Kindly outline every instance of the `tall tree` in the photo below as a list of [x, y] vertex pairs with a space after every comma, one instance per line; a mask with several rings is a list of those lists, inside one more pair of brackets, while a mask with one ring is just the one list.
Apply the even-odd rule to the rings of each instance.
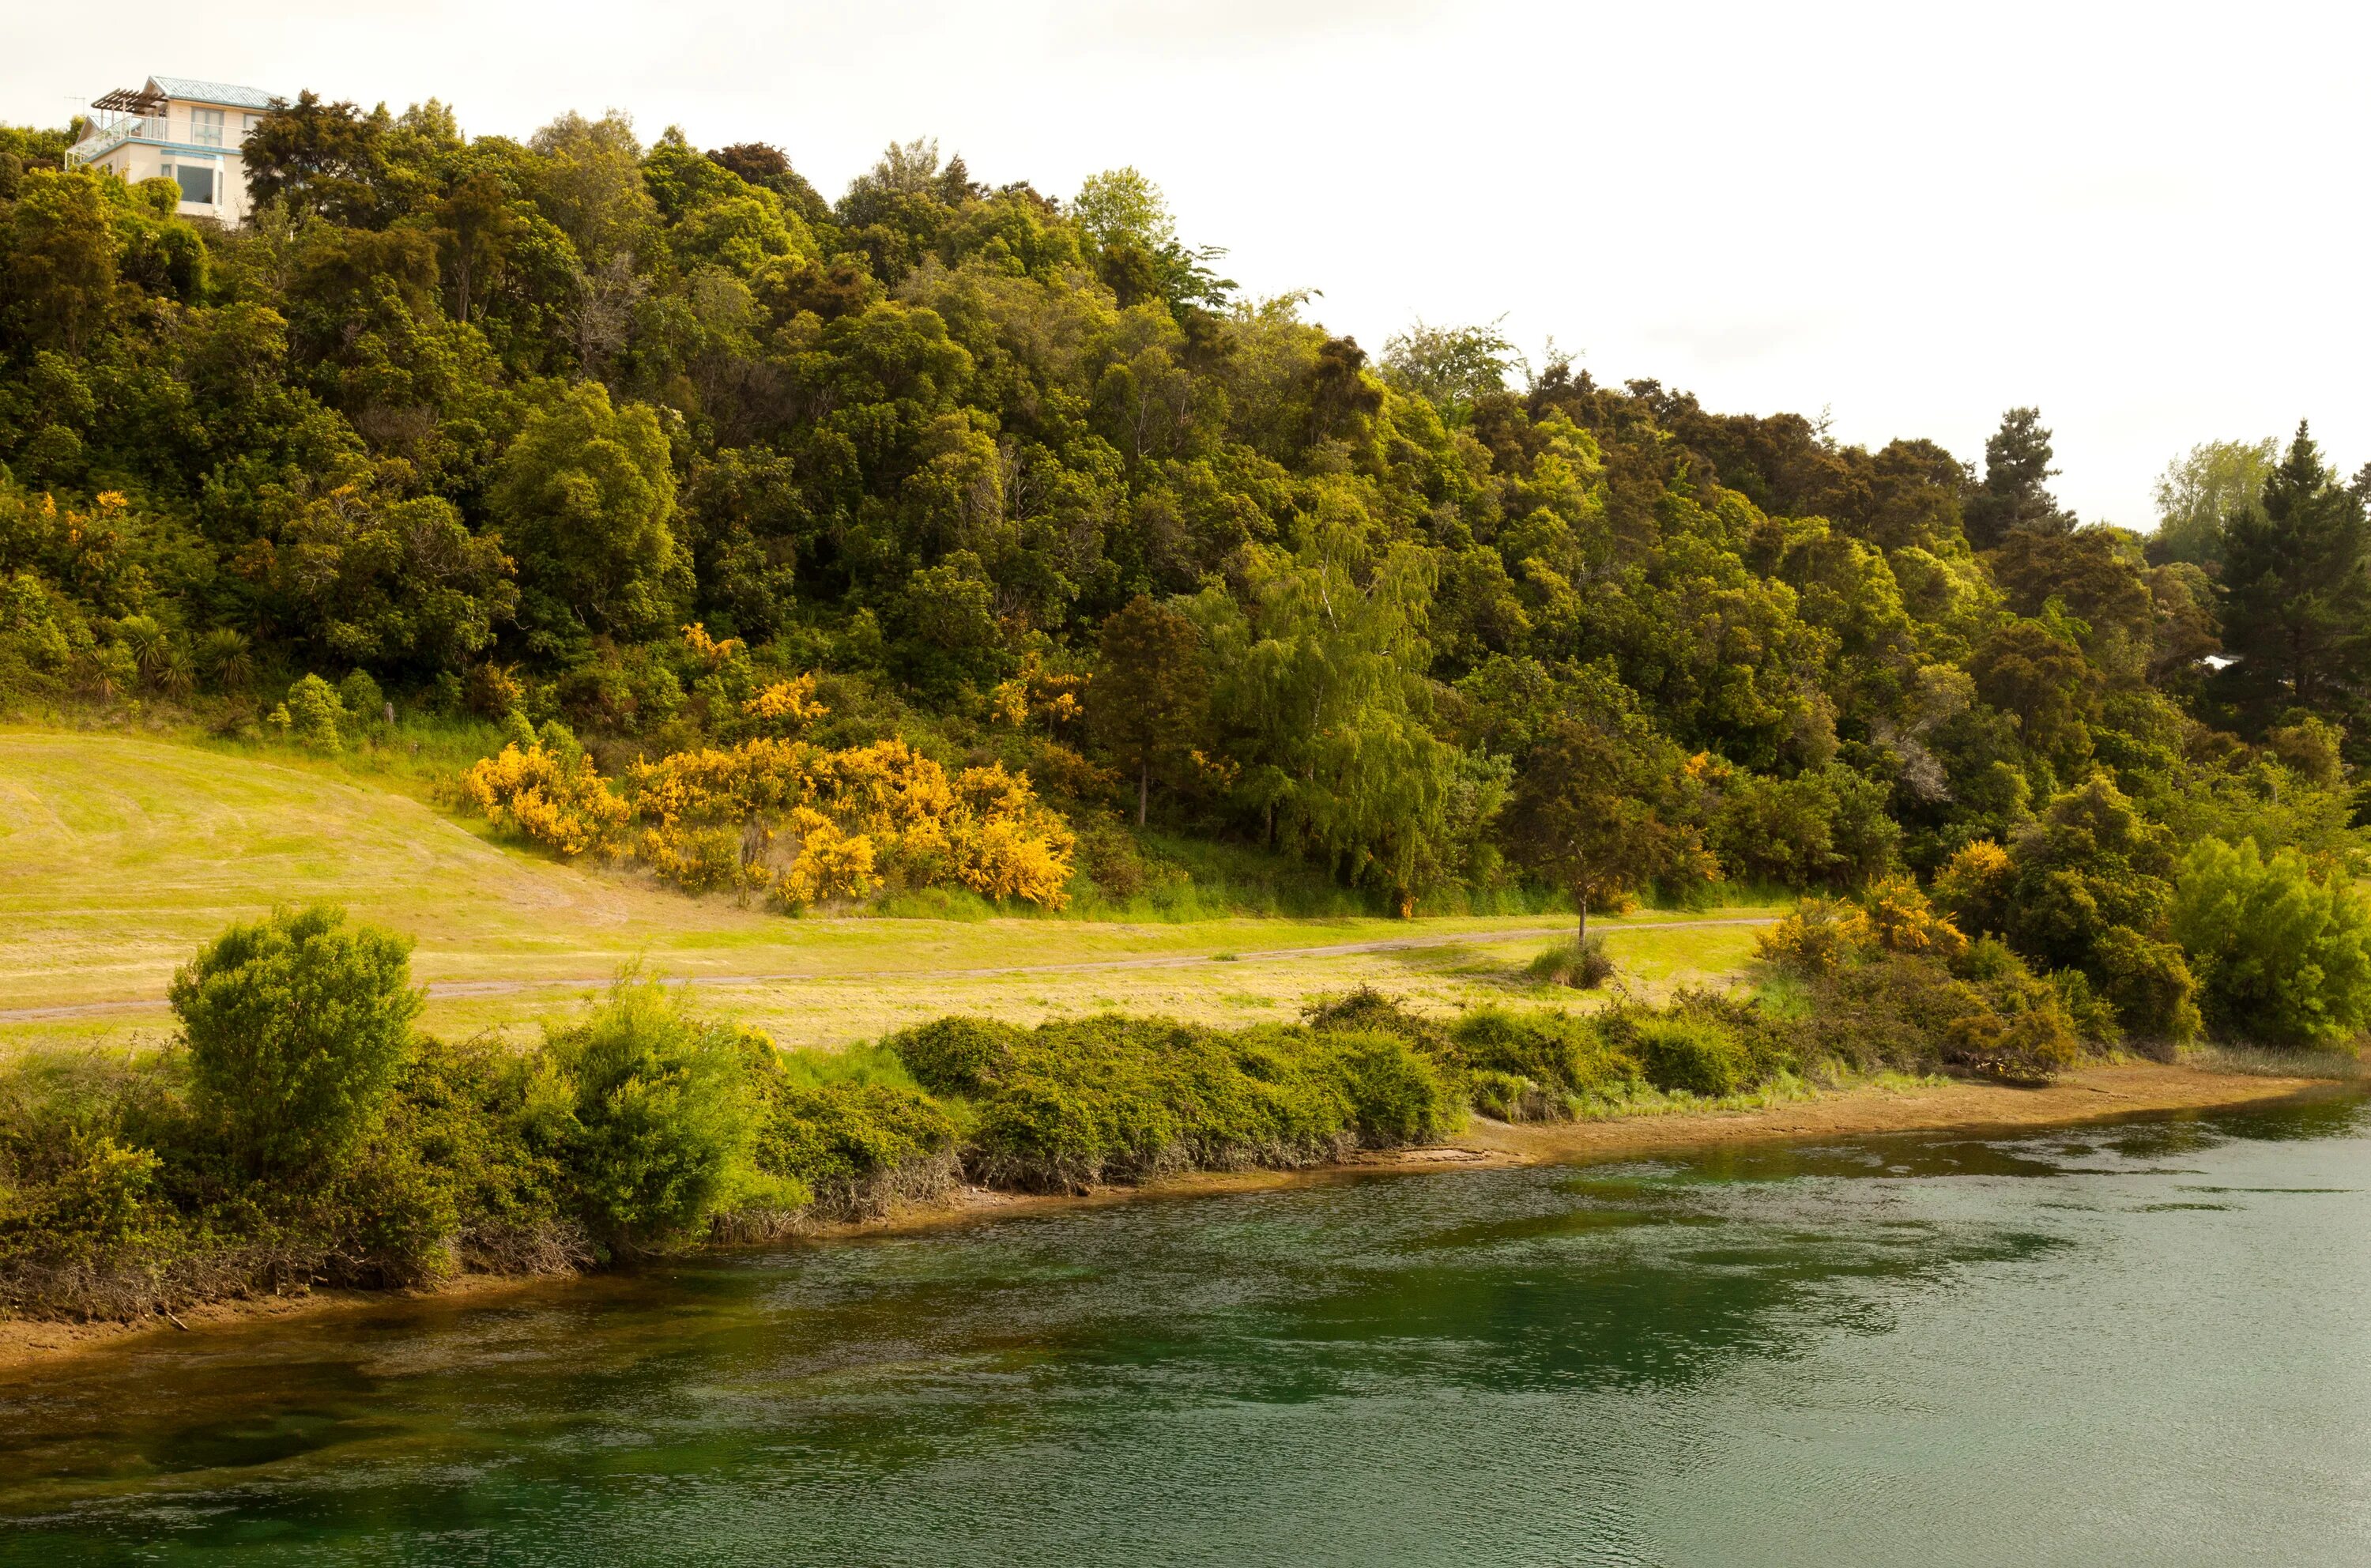
[[1509, 706], [1520, 713], [1502, 736], [1519, 745], [1512, 795], [1498, 824], [1501, 841], [1515, 862], [1540, 879], [1568, 891], [1577, 907], [1576, 939], [1586, 943], [1589, 907], [1620, 898], [1655, 880], [1712, 876], [1717, 868], [1690, 808], [1694, 774], [1679, 747], [1647, 721], [1607, 664], [1576, 671], [1569, 679], [1514, 691]]
[[2224, 620], [2226, 647], [2238, 661], [2225, 675], [2258, 723], [2269, 721], [2290, 705], [2331, 712], [2355, 703], [2371, 668], [2371, 571], [2364, 559], [2370, 538], [2363, 496], [2340, 483], [2302, 421], [2284, 456], [2265, 481], [2259, 502], [2227, 520], [2224, 541]]
[[532, 417], [503, 459], [490, 500], [505, 525], [503, 541], [517, 555], [528, 624], [569, 634], [568, 628], [647, 635], [665, 628], [691, 588], [688, 559], [670, 528], [677, 496], [667, 440], [650, 407], [630, 403], [614, 407], [604, 386], [590, 382], [569, 389]]
[[2077, 521], [2073, 513], [2061, 506], [2047, 488], [2047, 480], [2060, 472], [2053, 467], [2053, 432], [2041, 425], [2038, 409], [2015, 407], [2005, 413], [1997, 432], [1986, 441], [1984, 478], [1964, 509], [1965, 530], [1971, 541], [1979, 550], [1997, 547], [2012, 530], [2023, 529], [2052, 534], [2071, 532]]
[[1203, 728], [1209, 684], [1197, 628], [1189, 618], [1139, 594], [1103, 622], [1096, 674], [1087, 690], [1089, 717], [1099, 737], [1120, 762], [1139, 775], [1139, 826], [1147, 822], [1150, 783], [1155, 771], [1173, 769], [1186, 761]]
[[2154, 486], [2159, 525], [2146, 545], [2152, 563], [2187, 562], [2212, 569], [2221, 561], [2223, 533], [2227, 518], [2253, 504], [2281, 457], [2280, 443], [2269, 437], [2257, 442], [2212, 441], [2193, 445], [2186, 455], [2169, 463]]
[[250, 194], [257, 206], [279, 200], [297, 213], [318, 213], [346, 226], [374, 226], [384, 218], [381, 187], [387, 175], [386, 144], [393, 121], [383, 105], [366, 115], [350, 101], [325, 103], [308, 89], [294, 103], [282, 106], [247, 134], [241, 149]]

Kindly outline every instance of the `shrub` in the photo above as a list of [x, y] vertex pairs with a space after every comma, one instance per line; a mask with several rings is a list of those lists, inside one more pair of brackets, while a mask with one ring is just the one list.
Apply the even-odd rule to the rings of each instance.
[[1997, 989], [1984, 998], [1989, 1005], [1966, 1011], [1951, 1020], [1945, 1031], [1945, 1060], [2008, 1083], [2042, 1085], [2079, 1060], [2080, 1047], [2074, 1025], [2053, 986], [2028, 978], [2022, 984]]
[[342, 910], [323, 904], [299, 911], [277, 910], [265, 922], [235, 925], [174, 974], [169, 998], [185, 1029], [197, 1109], [220, 1129], [233, 1159], [249, 1178], [291, 1177], [338, 1166], [381, 1112], [405, 1057], [422, 996], [409, 986], [409, 940], [370, 927], [346, 928]]
[[1132, 1181], [1186, 1169], [1308, 1165], [1358, 1146], [1386, 1147], [1433, 1136], [1457, 1123], [1463, 1110], [1459, 1078], [1403, 1034], [1380, 1029], [1320, 1032], [1276, 1025], [1229, 1035], [1157, 1019], [1104, 1018], [1043, 1024], [1022, 1038], [984, 1082], [970, 1158], [977, 1177], [1041, 1190], [1081, 1190], [1100, 1181]]
[[1475, 1078], [1477, 1106], [1509, 1120], [1552, 1120], [1570, 1114], [1572, 1100], [1620, 1095], [1636, 1077], [1635, 1064], [1618, 1050], [1610, 1048], [1594, 1021], [1549, 1009], [1520, 1013], [1485, 1008], [1464, 1013], [1449, 1032], [1457, 1062]]
[[1363, 1147], [1384, 1147], [1423, 1143], [1449, 1135], [1463, 1124], [1464, 1112], [1459, 1087], [1434, 1059], [1414, 1047], [1405, 1036], [1379, 1031], [1316, 1036], [1316, 1044], [1332, 1056], [1325, 1066], [1337, 1079], [1347, 1104], [1349, 1124]]
[[587, 1020], [546, 1038], [555, 1080], [547, 1092], [542, 1140], [565, 1162], [584, 1222], [610, 1244], [632, 1251], [652, 1251], [693, 1235], [722, 1206], [748, 1159], [755, 1121], [740, 1040], [734, 1032], [694, 1020], [655, 982], [621, 979]]
[[528, 744], [508, 744], [498, 756], [480, 760], [463, 777], [464, 796], [496, 826], [512, 828], [567, 857], [613, 847], [628, 819], [628, 807], [609, 789], [580, 749], [572, 758], [532, 739]]
[[1752, 1060], [1733, 1032], [1714, 1020], [1683, 1015], [1641, 1016], [1630, 1021], [1626, 1043], [1647, 1080], [1660, 1090], [1682, 1090], [1713, 1099], [1739, 1092], [1753, 1082]]
[[348, 716], [336, 690], [318, 675], [307, 674], [291, 686], [282, 706], [272, 716], [274, 722], [283, 725], [292, 739], [309, 748], [332, 754], [342, 749], [341, 725]]
[[883, 1043], [897, 1055], [918, 1084], [933, 1094], [974, 1097], [987, 1090], [989, 1081], [1028, 1038], [1023, 1030], [993, 1020], [962, 1016], [948, 1016], [894, 1034]]
[[2111, 1005], [2123, 1028], [2148, 1040], [2170, 1042], [2187, 1041], [2198, 1032], [2203, 1020], [2194, 999], [2197, 986], [2180, 949], [2168, 942], [2154, 940], [2126, 927], [2112, 927], [2100, 933], [2094, 944], [2091, 967], [2100, 996]]
[[354, 723], [367, 727], [383, 723], [386, 704], [383, 692], [374, 678], [366, 671], [356, 669], [350, 672], [336, 690], [341, 708]]
[[1779, 970], [1812, 977], [1831, 974], [1863, 957], [1872, 940], [1868, 922], [1860, 911], [1846, 902], [1823, 898], [1800, 900], [1795, 909], [1756, 938], [1755, 957]]
[[2007, 933], [2010, 925], [2010, 909], [2016, 870], [2007, 850], [1995, 841], [1982, 840], [1962, 847], [1936, 875], [1933, 896], [1963, 930], [1980, 935]]
[[1440, 1025], [1408, 1010], [1399, 1002], [1371, 986], [1362, 986], [1339, 997], [1325, 999], [1304, 1009], [1303, 1020], [1312, 1030], [1321, 1032], [1382, 1032], [1396, 1034], [1434, 1051], [1442, 1048], [1447, 1038]]
[[811, 1086], [792, 1084], [778, 1076], [761, 1082], [763, 1108], [755, 1147], [758, 1168], [801, 1187], [822, 1213], [839, 1217], [876, 1216], [898, 1200], [932, 1197], [953, 1183], [956, 1126], [944, 1112], [919, 1090], [884, 1083], [835, 1082]]
[[2172, 928], [2196, 966], [2207, 1017], [2219, 1033], [2281, 1043], [2327, 1043], [2343, 1039], [2371, 1022], [2371, 908], [2335, 877], [2317, 882], [2300, 854], [2286, 849], [2264, 860], [2252, 839], [2236, 847], [2210, 838], [2193, 847], [2180, 869]]
[[1616, 973], [1605, 935], [1598, 932], [1581, 942], [1565, 941], [1555, 944], [1534, 958], [1525, 968], [1525, 976], [1535, 984], [1565, 986], [1581, 989], [1599, 989]]

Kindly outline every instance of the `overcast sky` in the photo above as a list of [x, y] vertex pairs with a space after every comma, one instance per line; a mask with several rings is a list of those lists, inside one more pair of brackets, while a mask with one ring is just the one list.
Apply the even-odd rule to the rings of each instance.
[[468, 133], [523, 135], [564, 110], [628, 109], [646, 136], [678, 122], [698, 146], [770, 140], [829, 196], [892, 139], [933, 134], [990, 183], [1023, 179], [1063, 197], [1096, 169], [1134, 163], [1165, 188], [1187, 240], [1230, 248], [1222, 271], [1256, 293], [1322, 289], [1313, 314], [1374, 349], [1416, 317], [1444, 325], [1495, 319], [1534, 356], [1548, 337], [1604, 382], [1650, 375], [1726, 410], [1827, 412], [1846, 442], [1925, 434], [1972, 459], [2006, 406], [2036, 403], [2057, 433], [2061, 496], [2088, 519], [2151, 525], [2150, 483], [2169, 456], [2202, 439], [2284, 434], [2304, 416], [2347, 470], [2371, 457], [2371, 380], [2365, 376], [2365, 8], [2353, 6], [1520, 5], [1510, 0], [1178, 0], [762, 5], [631, 0], [367, 0], [210, 10], [118, 0], [100, 27], [75, 6], [0, 0], [0, 117], [56, 124], [98, 92], [162, 73], [400, 106], [434, 95], [455, 106]]

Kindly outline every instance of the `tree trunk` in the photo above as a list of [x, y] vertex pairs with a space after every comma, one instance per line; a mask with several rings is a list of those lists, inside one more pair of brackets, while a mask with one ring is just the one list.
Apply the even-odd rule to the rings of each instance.
[[1577, 928], [1577, 951], [1585, 951], [1588, 912], [1585, 894], [1577, 893], [1576, 899], [1579, 911]]
[[1146, 825], [1149, 791], [1149, 762], [1139, 762], [1139, 825], [1140, 829]]

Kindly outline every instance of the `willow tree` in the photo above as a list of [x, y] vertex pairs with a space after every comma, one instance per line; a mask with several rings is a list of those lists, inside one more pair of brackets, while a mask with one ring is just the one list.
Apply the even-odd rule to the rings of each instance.
[[1324, 489], [1296, 551], [1253, 546], [1243, 554], [1244, 601], [1210, 589], [1194, 602], [1217, 673], [1211, 709], [1240, 767], [1237, 800], [1261, 813], [1264, 836], [1325, 860], [1348, 879], [1382, 882], [1405, 915], [1429, 883], [1451, 872], [1461, 836], [1469, 842], [1498, 800], [1467, 801], [1473, 785], [1490, 794], [1490, 775], [1434, 732], [1430, 648], [1425, 634], [1436, 569], [1429, 553], [1410, 545], [1371, 546], [1361, 502], [1350, 486], [1338, 482]]

